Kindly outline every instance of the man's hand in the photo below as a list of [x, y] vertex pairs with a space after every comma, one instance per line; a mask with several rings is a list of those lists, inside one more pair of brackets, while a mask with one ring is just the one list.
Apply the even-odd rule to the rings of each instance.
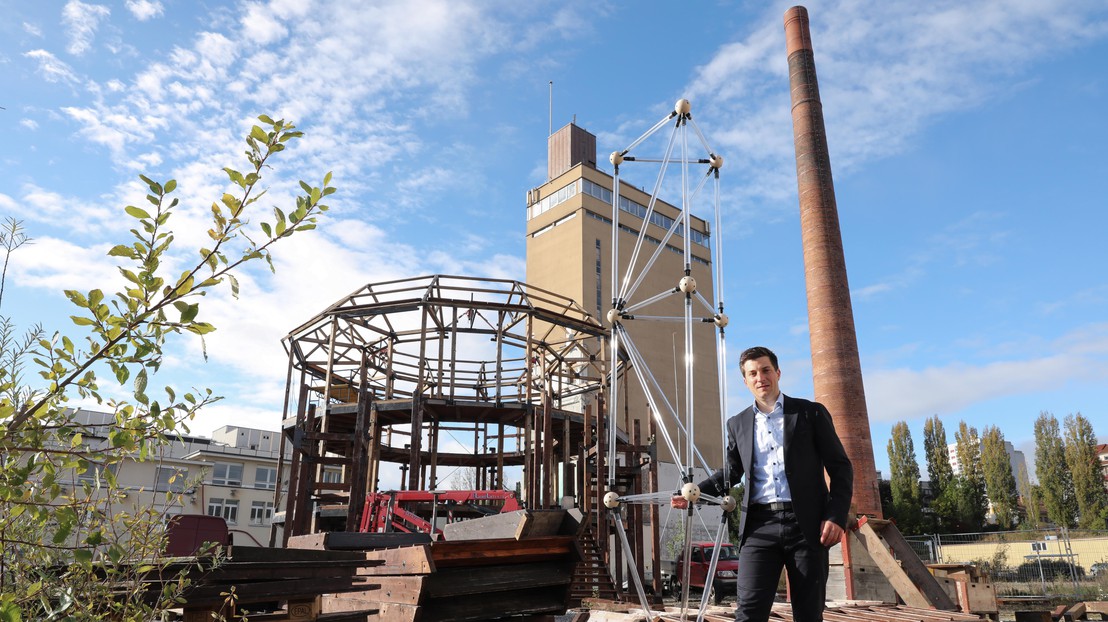
[[822, 525], [820, 541], [823, 546], [828, 547], [840, 542], [844, 532], [842, 528], [834, 522], [825, 520]]
[[678, 509], [688, 509], [688, 502], [681, 494], [676, 494], [671, 497], [671, 507]]

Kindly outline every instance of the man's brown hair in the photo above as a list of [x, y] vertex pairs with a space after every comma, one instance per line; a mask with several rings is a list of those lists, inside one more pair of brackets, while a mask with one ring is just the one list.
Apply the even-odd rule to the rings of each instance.
[[762, 357], [769, 357], [775, 371], [779, 371], [778, 359], [775, 353], [766, 347], [757, 346], [746, 349], [740, 356], [740, 370], [748, 360], [755, 360]]

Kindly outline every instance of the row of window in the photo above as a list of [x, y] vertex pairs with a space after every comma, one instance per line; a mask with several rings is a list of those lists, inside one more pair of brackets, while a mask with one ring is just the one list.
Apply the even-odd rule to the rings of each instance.
[[[583, 179], [583, 192], [610, 204], [612, 200], [612, 191], [589, 180]], [[648, 208], [622, 195], [619, 198], [619, 209], [633, 215], [645, 221]], [[667, 230], [674, 224], [674, 220], [654, 210], [650, 215], [650, 222]], [[694, 229], [690, 239], [695, 243], [702, 246], [708, 247], [709, 236]], [[684, 226], [679, 224], [674, 233], [679, 236], [683, 235]]]
[[[238, 521], [239, 500], [212, 498], [208, 502], [207, 515], [224, 518], [229, 525], [236, 525]], [[249, 524], [256, 526], [266, 526], [272, 523], [274, 503], [266, 501], [253, 501], [250, 510]]]
[[[611, 226], [612, 220], [604, 216], [595, 213], [588, 210], [584, 210], [587, 215]], [[635, 229], [623, 224], [619, 225], [620, 230], [637, 237], [640, 232]], [[662, 241], [647, 234], [644, 238], [647, 242], [656, 245], [660, 245]], [[694, 263], [700, 263], [704, 265], [710, 265], [710, 262], [692, 254], [691, 258]], [[683, 250], [667, 243], [666, 249], [683, 256]]]
[[[536, 203], [528, 207], [527, 219], [529, 220], [555, 207], [582, 192], [598, 199], [610, 205], [612, 201], [613, 191], [586, 179], [576, 180], [554, 192]], [[646, 221], [647, 207], [621, 195], [619, 199], [619, 209]], [[650, 222], [667, 230], [674, 224], [674, 220], [654, 210], [650, 215]], [[694, 229], [691, 235], [692, 242], [708, 248], [710, 236]], [[679, 225], [676, 229], [676, 235], [683, 235], [683, 225]]]
[[[157, 478], [155, 491], [160, 492], [170, 491], [175, 492], [184, 492], [189, 477], [187, 468], [158, 466], [157, 471]], [[242, 486], [243, 465], [232, 463], [217, 463], [213, 465], [211, 483], [215, 485], [234, 486]], [[272, 490], [276, 489], [278, 478], [278, 470], [274, 467], [256, 466], [253, 487], [257, 489]]]

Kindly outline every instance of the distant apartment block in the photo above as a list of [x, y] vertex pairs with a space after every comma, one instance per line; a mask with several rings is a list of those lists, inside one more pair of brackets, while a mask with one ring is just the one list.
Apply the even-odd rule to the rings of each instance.
[[[119, 489], [125, 493], [124, 502], [134, 507], [151, 508], [167, 517], [180, 514], [204, 514], [224, 517], [237, 545], [268, 546], [274, 510], [274, 497], [278, 486], [287, 486], [288, 469], [278, 473], [280, 442], [279, 432], [227, 425], [214, 431], [211, 438], [189, 435], [174, 436], [158, 453], [144, 460], [128, 459], [112, 467]], [[76, 413], [76, 419], [89, 426], [83, 436], [86, 447], [93, 451], [107, 446], [114, 418], [110, 413], [81, 410]], [[76, 488], [87, 484], [99, 489], [105, 485], [97, 470], [91, 469], [83, 473], [73, 473], [69, 483]]]
[[[1018, 480], [1021, 468], [1026, 469], [1026, 461], [1024, 453], [1015, 449], [1011, 442], [1005, 441], [1005, 449], [1010, 461], [1013, 477]], [[949, 459], [954, 475], [961, 475], [962, 471], [962, 467], [957, 454], [957, 446], [955, 442], [947, 445]]]

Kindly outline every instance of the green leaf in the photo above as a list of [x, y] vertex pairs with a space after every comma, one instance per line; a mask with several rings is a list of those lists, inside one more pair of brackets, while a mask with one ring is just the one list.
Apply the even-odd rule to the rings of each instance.
[[329, 184], [332, 178], [332, 172], [328, 172], [325, 176], [323, 181], [323, 185], [326, 186]]
[[253, 138], [264, 143], [268, 141], [268, 136], [264, 130], [260, 126], [254, 125], [251, 130], [250, 135]]
[[150, 219], [150, 214], [144, 210], [140, 208], [133, 206], [127, 206], [125, 209], [126, 213], [136, 218], [141, 219]]
[[238, 298], [239, 292], [239, 284], [237, 279], [232, 274], [228, 273], [228, 277], [230, 281], [232, 290], [232, 294], [234, 298]]
[[133, 391], [136, 397], [144, 396], [148, 380], [147, 373], [145, 368], [140, 368], [139, 372], [135, 376], [133, 383]]
[[64, 290], [65, 295], [76, 305], [82, 307], [87, 307], [88, 304], [87, 300], [83, 294], [74, 290]]
[[118, 256], [131, 258], [135, 255], [131, 247], [126, 245], [116, 245], [108, 252], [108, 256]]
[[198, 304], [191, 304], [187, 306], [186, 310], [181, 313], [181, 323], [187, 323], [193, 321], [197, 315], [199, 310]]
[[214, 326], [208, 323], [202, 322], [196, 322], [187, 327], [189, 331], [199, 335], [203, 335], [212, 332], [216, 330]]
[[272, 228], [268, 223], [262, 222], [260, 226], [264, 234], [268, 237], [272, 237]]
[[261, 121], [269, 125], [274, 125], [274, 121], [267, 115], [263, 114], [256, 117]]
[[80, 326], [89, 326], [96, 325], [94, 321], [88, 318], [79, 316], [70, 316], [74, 324]]
[[164, 188], [164, 192], [168, 194], [173, 192], [176, 188], [177, 182], [173, 178], [165, 183]]

